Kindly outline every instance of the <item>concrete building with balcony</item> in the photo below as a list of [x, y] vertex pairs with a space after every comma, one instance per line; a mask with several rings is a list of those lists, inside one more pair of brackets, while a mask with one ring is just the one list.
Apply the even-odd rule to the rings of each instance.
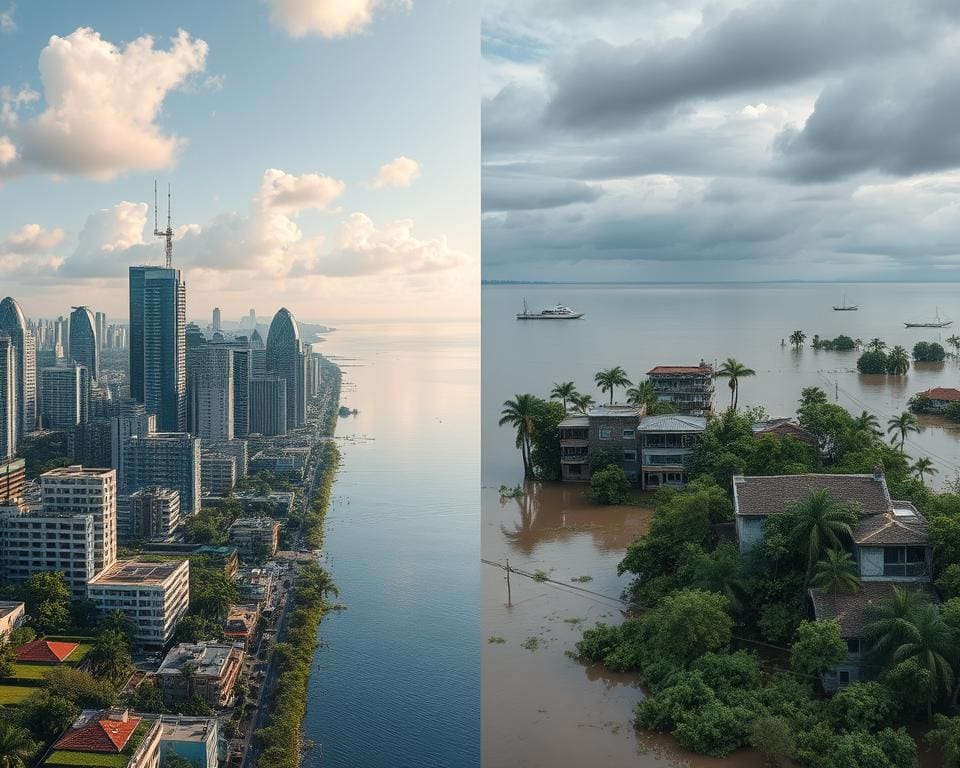
[[658, 401], [670, 404], [677, 413], [700, 416], [709, 414], [712, 410], [714, 394], [714, 368], [702, 360], [698, 366], [657, 366], [646, 373]]
[[154, 486], [137, 490], [128, 497], [129, 536], [138, 539], [166, 539], [173, 535], [182, 523], [179, 494], [175, 489]]
[[230, 705], [233, 689], [242, 666], [245, 651], [233, 644], [204, 642], [195, 644], [183, 643], [172, 648], [165, 657], [156, 674], [161, 686], [164, 703], [171, 707], [183, 703], [198, 695], [209, 707], [220, 708]]
[[19, 499], [23, 493], [26, 484], [25, 465], [25, 460], [21, 458], [17, 458], [4, 461], [0, 461], [0, 502], [4, 502]]
[[685, 486], [689, 479], [687, 466], [690, 455], [700, 440], [706, 428], [706, 418], [701, 416], [691, 416], [679, 414], [669, 414], [642, 417], [638, 427], [641, 462], [641, 487], [645, 490], [655, 490], [665, 486], [680, 487]]
[[189, 561], [185, 559], [156, 563], [120, 560], [88, 581], [87, 596], [104, 616], [118, 610], [131, 619], [135, 628], [134, 641], [146, 646], [162, 646], [169, 642], [180, 619], [186, 614], [189, 602]]
[[127, 710], [114, 709], [105, 711], [85, 710], [53, 745], [37, 764], [43, 768], [77, 768], [83, 766], [90, 768], [159, 768], [161, 731], [160, 721], [156, 716], [132, 714]]
[[638, 451], [637, 429], [640, 421], [640, 412], [635, 406], [614, 404], [591, 407], [586, 414], [570, 414], [559, 424], [562, 480], [585, 482], [590, 480], [590, 459], [602, 450], [618, 458], [630, 482], [640, 482], [640, 465]]
[[229, 543], [237, 549], [240, 559], [246, 562], [252, 562], [267, 557], [271, 557], [277, 552], [280, 522], [267, 517], [238, 518], [229, 528]]
[[160, 486], [177, 490], [180, 496], [181, 513], [185, 518], [194, 514], [200, 509], [201, 484], [200, 439], [187, 433], [166, 433], [158, 432], [143, 436], [131, 436], [126, 440], [123, 472], [121, 483], [122, 491], [128, 495], [144, 487]]
[[94, 566], [96, 573], [109, 567], [116, 561], [117, 545], [117, 482], [115, 469], [85, 468], [79, 465], [51, 469], [40, 476], [41, 502], [44, 514], [92, 515], [94, 523]]
[[238, 478], [236, 457], [213, 452], [204, 451], [201, 456], [201, 486], [204, 491], [210, 494], [221, 496], [230, 492], [236, 484]]
[[793, 504], [803, 501], [813, 493], [826, 490], [835, 503], [851, 503], [859, 510], [849, 546], [856, 564], [859, 590], [848, 594], [828, 594], [817, 588], [811, 588], [808, 593], [815, 620], [836, 620], [848, 648], [847, 660], [823, 675], [823, 686], [828, 692], [863, 679], [862, 659], [866, 649], [865, 627], [867, 606], [893, 597], [894, 587], [918, 591], [924, 599], [936, 599], [931, 586], [933, 566], [926, 521], [911, 502], [891, 500], [882, 470], [878, 468], [872, 475], [809, 475], [758, 477], [734, 477], [734, 504], [737, 535], [741, 551], [746, 552], [763, 539], [763, 521], [772, 515], [783, 513]]

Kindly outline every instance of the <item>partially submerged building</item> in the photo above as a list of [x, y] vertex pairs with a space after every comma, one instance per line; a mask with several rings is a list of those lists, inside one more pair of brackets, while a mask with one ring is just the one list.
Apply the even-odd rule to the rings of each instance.
[[677, 413], [700, 416], [708, 415], [713, 410], [714, 386], [714, 368], [702, 360], [698, 366], [675, 366], [667, 365], [657, 366], [646, 373], [658, 401], [670, 404]]

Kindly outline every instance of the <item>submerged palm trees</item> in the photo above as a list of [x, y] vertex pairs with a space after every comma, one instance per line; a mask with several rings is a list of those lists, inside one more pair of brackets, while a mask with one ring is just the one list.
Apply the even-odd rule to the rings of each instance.
[[534, 412], [536, 405], [536, 398], [529, 394], [517, 394], [514, 399], [505, 401], [498, 424], [502, 426], [509, 424], [516, 429], [516, 446], [521, 452], [524, 470], [524, 477], [532, 478], [531, 448], [534, 429]]
[[738, 405], [739, 383], [739, 379], [756, 375], [754, 370], [747, 367], [732, 357], [727, 359], [716, 373], [717, 377], [729, 379], [728, 384], [731, 391], [731, 401], [730, 408], [735, 411]]
[[794, 346], [795, 350], [799, 350], [803, 345], [807, 337], [805, 333], [801, 330], [796, 330], [791, 333], [789, 339], [790, 343]]
[[614, 391], [617, 388], [622, 387], [626, 388], [633, 385], [623, 368], [619, 366], [615, 367], [599, 371], [595, 375], [595, 382], [603, 393], [609, 392], [610, 396], [610, 405], [613, 405]]
[[923, 429], [915, 415], [909, 412], [903, 412], [899, 416], [890, 418], [887, 423], [888, 427], [887, 432], [891, 437], [891, 444], [895, 445], [899, 442], [899, 450], [903, 454], [905, 442], [909, 433], [921, 433]]

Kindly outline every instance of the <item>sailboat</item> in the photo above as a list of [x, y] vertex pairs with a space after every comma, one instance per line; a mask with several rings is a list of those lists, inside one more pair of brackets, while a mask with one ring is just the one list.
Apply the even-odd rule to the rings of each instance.
[[851, 305], [847, 305], [846, 294], [843, 294], [842, 304], [838, 306], [834, 304], [833, 309], [836, 311], [854, 311], [858, 310], [858, 305], [855, 304]]
[[930, 322], [904, 322], [905, 326], [909, 328], [917, 327], [918, 328], [941, 328], [951, 325], [953, 321], [945, 317], [940, 316], [939, 311], [937, 307], [934, 320]]

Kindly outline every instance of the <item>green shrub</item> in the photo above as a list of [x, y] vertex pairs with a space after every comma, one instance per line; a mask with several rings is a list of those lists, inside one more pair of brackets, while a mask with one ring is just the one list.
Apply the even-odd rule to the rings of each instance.
[[747, 743], [749, 726], [752, 713], [743, 707], [731, 707], [714, 700], [697, 711], [689, 713], [672, 733], [680, 745], [699, 753], [720, 758], [727, 756], [740, 747]]
[[591, 475], [590, 485], [591, 489], [590, 494], [591, 498], [602, 504], [623, 504], [629, 497], [630, 483], [623, 468], [619, 466], [607, 466]]
[[873, 731], [889, 720], [895, 709], [895, 703], [889, 689], [877, 682], [854, 683], [836, 692], [828, 704], [828, 715], [835, 728], [847, 731]]

